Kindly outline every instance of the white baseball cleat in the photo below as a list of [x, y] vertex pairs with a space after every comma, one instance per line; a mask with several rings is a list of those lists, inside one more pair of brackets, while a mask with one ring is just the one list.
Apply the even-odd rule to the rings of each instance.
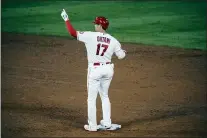
[[101, 120], [99, 125], [97, 126], [98, 128], [98, 130], [103, 131], [101, 130], [112, 131], [117, 130], [121, 128], [121, 125], [117, 124], [104, 124], [103, 120]]
[[100, 122], [100, 125], [106, 129], [107, 129], [111, 128], [111, 124], [109, 125], [104, 125], [104, 121], [102, 119]]
[[88, 125], [84, 125], [84, 129], [88, 131], [92, 131], [93, 132], [97, 131], [97, 128], [92, 128]]

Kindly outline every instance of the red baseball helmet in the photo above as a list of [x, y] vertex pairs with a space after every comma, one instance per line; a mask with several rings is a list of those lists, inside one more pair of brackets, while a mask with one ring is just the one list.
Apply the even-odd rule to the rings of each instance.
[[93, 23], [100, 25], [101, 25], [104, 30], [106, 30], [108, 28], [109, 24], [109, 23], [108, 19], [102, 16], [97, 16], [99, 17], [96, 17]]

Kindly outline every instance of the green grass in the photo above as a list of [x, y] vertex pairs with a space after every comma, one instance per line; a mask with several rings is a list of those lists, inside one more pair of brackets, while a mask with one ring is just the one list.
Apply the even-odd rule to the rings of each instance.
[[93, 24], [91, 23], [96, 16], [103, 15], [109, 18], [110, 22], [110, 26], [108, 32], [122, 42], [130, 42], [147, 44], [158, 45], [165, 45], [185, 48], [200, 49], [206, 49], [206, 2], [198, 2], [178, 1], [166, 2], [162, 1], [158, 2], [131, 2], [95, 1], [91, 2], [85, 1], [58, 1], [52, 0], [48, 1], [38, 0], [34, 1], [30, 0], [25, 2], [21, 1], [7, 0], [2, 5], [2, 32], [12, 32], [32, 34], [43, 35], [48, 35], [69, 36], [70, 37], [67, 31], [63, 20], [60, 15], [62, 9], [65, 8], [74, 27], [78, 30], [86, 31], [89, 30], [93, 30]]

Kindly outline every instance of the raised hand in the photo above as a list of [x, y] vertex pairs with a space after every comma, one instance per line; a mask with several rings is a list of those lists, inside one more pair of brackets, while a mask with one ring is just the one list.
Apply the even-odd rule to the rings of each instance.
[[65, 21], [69, 20], [69, 18], [65, 10], [63, 8], [63, 10], [61, 14], [62, 17], [64, 21]]

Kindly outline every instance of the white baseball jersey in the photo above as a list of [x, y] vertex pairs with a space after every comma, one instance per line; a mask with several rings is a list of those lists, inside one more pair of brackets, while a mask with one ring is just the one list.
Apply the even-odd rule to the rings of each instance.
[[77, 31], [77, 40], [84, 42], [87, 50], [87, 53], [88, 63], [95, 63], [97, 62], [102, 63], [111, 62], [111, 59], [114, 53], [115, 53], [118, 58], [121, 59], [125, 57], [125, 53], [123, 49], [122, 51], [121, 45], [117, 39], [116, 39], [112, 36], [106, 33], [97, 32], [85, 31], [86, 32]]

